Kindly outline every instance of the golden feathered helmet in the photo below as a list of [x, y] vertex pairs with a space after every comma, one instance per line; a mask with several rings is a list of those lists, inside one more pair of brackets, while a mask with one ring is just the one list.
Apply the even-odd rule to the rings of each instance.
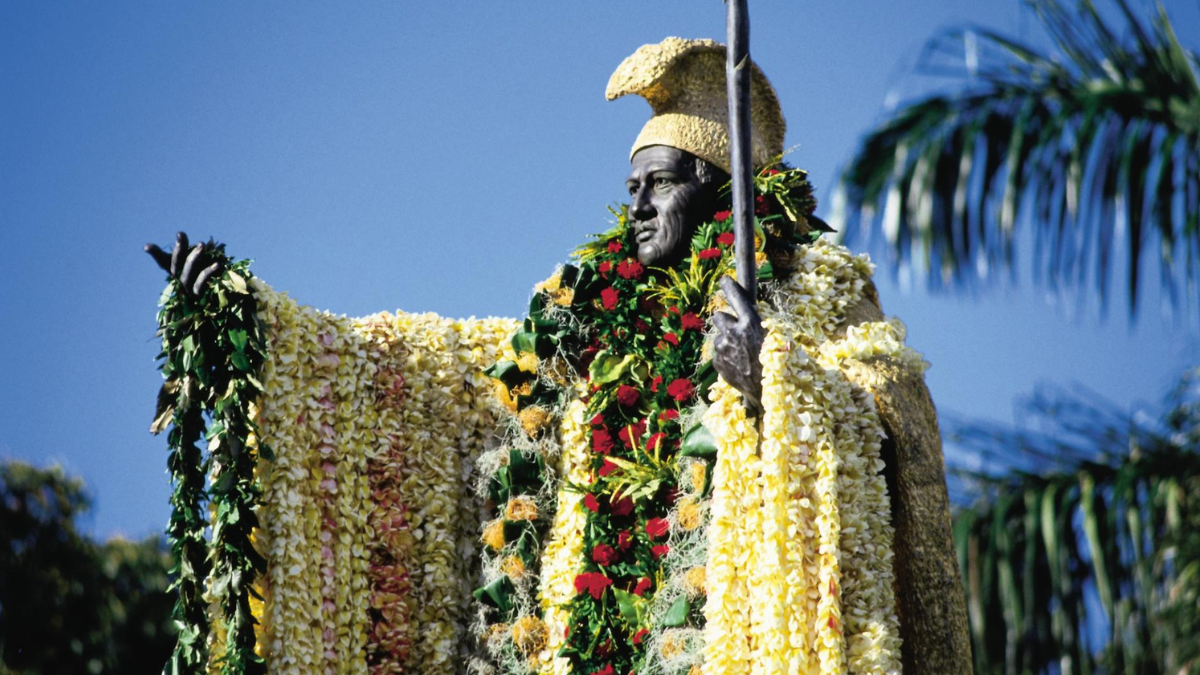
[[[630, 94], [641, 95], [651, 104], [653, 115], [640, 132], [631, 151], [631, 156], [639, 150], [652, 145], [665, 145], [689, 152], [718, 166], [728, 172], [730, 168], [730, 150], [725, 66], [726, 50], [724, 45], [705, 39], [692, 40], [670, 37], [658, 44], [644, 45], [623, 61], [611, 76], [606, 89], [606, 99], [611, 100]], [[751, 157], [755, 168], [764, 166], [782, 153], [786, 125], [775, 91], [757, 65], [751, 64]]]

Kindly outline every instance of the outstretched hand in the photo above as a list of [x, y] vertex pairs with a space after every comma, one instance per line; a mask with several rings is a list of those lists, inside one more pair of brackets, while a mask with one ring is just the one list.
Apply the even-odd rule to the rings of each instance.
[[178, 232], [175, 246], [172, 252], [168, 253], [155, 244], [146, 244], [144, 249], [164, 271], [179, 282], [185, 293], [200, 295], [209, 279], [220, 271], [222, 265], [219, 261], [203, 266], [207, 246], [203, 242], [190, 247], [188, 237], [185, 232]]
[[748, 409], [754, 414], [761, 412], [762, 378], [762, 369], [759, 357], [764, 339], [761, 317], [756, 310], [747, 293], [733, 278], [725, 276], [719, 281], [730, 305], [736, 313], [736, 317], [726, 312], [716, 312], [711, 320], [718, 330], [714, 343], [713, 365], [722, 378], [741, 392], [745, 398]]

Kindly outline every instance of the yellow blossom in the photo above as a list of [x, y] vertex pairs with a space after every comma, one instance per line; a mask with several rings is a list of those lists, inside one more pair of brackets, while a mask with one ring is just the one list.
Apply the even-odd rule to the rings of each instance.
[[690, 468], [690, 479], [692, 488], [695, 493], [699, 494], [704, 487], [707, 469], [706, 464], [702, 462], [694, 462]]
[[702, 522], [702, 510], [700, 506], [694, 498], [690, 496], [681, 500], [678, 515], [678, 521], [681, 528], [685, 531], [690, 531], [694, 530], [700, 526]]
[[561, 273], [559, 272], [546, 279], [536, 284], [534, 288], [535, 292], [539, 293], [546, 292], [551, 292], [559, 290], [561, 283]]
[[524, 562], [519, 555], [514, 554], [506, 557], [503, 562], [501, 568], [502, 572], [514, 581], [518, 580], [526, 574], [527, 570]]
[[513, 623], [511, 634], [514, 642], [522, 653], [527, 656], [535, 654], [545, 648], [549, 639], [549, 632], [545, 623], [540, 619], [534, 616], [524, 616]]
[[539, 437], [547, 425], [551, 422], [552, 418], [549, 411], [539, 406], [530, 406], [520, 411], [518, 415], [519, 420], [522, 428], [530, 437], [535, 438]]
[[535, 501], [531, 497], [524, 495], [521, 495], [510, 498], [505, 509], [505, 518], [511, 521], [518, 521], [525, 520], [529, 521], [536, 520], [538, 516], [538, 508]]
[[496, 551], [502, 549], [505, 544], [503, 521], [499, 518], [488, 523], [483, 532], [481, 539], [487, 546]]
[[538, 368], [539, 360], [535, 353], [526, 352], [521, 354], [515, 361], [521, 371], [532, 374], [536, 373]]
[[706, 573], [707, 571], [705, 566], [696, 566], [686, 571], [683, 578], [685, 592], [694, 597], [706, 594]]
[[550, 293], [550, 298], [553, 303], [560, 306], [567, 307], [571, 306], [574, 301], [575, 290], [572, 288], [560, 288]]

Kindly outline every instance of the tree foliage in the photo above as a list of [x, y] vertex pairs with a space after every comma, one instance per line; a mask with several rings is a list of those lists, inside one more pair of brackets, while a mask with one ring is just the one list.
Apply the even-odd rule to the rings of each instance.
[[1063, 673], [1120, 672], [1145, 674], [1187, 672], [1200, 665], [1200, 508], [1200, 369], [1195, 370], [1167, 397], [1166, 412], [1157, 419], [1123, 416], [1089, 395], [1042, 394], [1033, 399], [1029, 412], [1042, 428], [1017, 430], [979, 423], [952, 425], [951, 438], [984, 463], [954, 472], [954, 484], [960, 500], [974, 499], [955, 514], [955, 537], [967, 595], [977, 673]]
[[971, 286], [999, 268], [1013, 269], [1019, 220], [1025, 215], [1031, 227], [1034, 274], [1053, 290], [1080, 291], [1092, 286], [1102, 303], [1107, 302], [1122, 254], [1131, 317], [1136, 315], [1147, 257], [1157, 254], [1163, 292], [1176, 307], [1197, 301], [1195, 283], [1200, 277], [1200, 82], [1197, 55], [1181, 45], [1161, 4], [1149, 25], [1137, 17], [1128, 0], [1113, 0], [1104, 14], [1089, 0], [1078, 0], [1073, 10], [1058, 0], [1027, 0], [1059, 52], [1050, 56], [1016, 40], [979, 27], [950, 31], [929, 42], [919, 64], [922, 73], [957, 78], [959, 91], [933, 95], [905, 106], [867, 136], [843, 174], [841, 188], [851, 236], [862, 224], [881, 229], [891, 254], [925, 269], [933, 285]]
[[161, 536], [133, 542], [117, 538], [101, 544], [78, 532], [75, 521], [92, 506], [80, 479], [67, 476], [60, 467], [38, 468], [22, 462], [0, 461], [0, 673], [25, 674], [75, 673], [79, 674], [158, 672], [174, 644], [174, 631], [170, 619], [172, 602], [167, 592], [170, 554]]

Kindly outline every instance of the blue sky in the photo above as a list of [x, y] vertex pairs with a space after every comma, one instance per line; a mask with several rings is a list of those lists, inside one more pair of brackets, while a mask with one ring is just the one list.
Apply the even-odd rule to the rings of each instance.
[[[590, 233], [606, 229], [605, 206], [622, 197], [629, 146], [650, 111], [640, 100], [603, 101], [607, 76], [635, 47], [670, 35], [723, 38], [723, 6], [715, 0], [564, 2], [161, 3], [58, 3], [11, 0], [0, 5], [0, 317], [0, 456], [63, 465], [86, 480], [98, 506], [86, 527], [99, 535], [141, 536], [162, 529], [168, 514], [164, 440], [147, 434], [158, 384], [154, 308], [165, 279], [141, 249], [145, 242], [169, 243], [178, 229], [224, 241], [233, 255], [254, 258], [256, 274], [307, 304], [352, 316], [396, 308], [454, 316], [519, 315], [532, 287]], [[1152, 301], [1139, 323], [1129, 327], [1118, 306], [1102, 324], [1093, 310], [1069, 316], [1026, 281], [965, 296], [900, 289], [879, 260], [884, 310], [907, 321], [911, 343], [933, 363], [927, 379], [941, 413], [1013, 422], [1013, 401], [1042, 382], [1090, 387], [1126, 410], [1153, 403], [1185, 365], [1200, 362], [1197, 333], [1160, 319]], [[826, 204], [839, 168], [890, 103], [918, 93], [929, 84], [908, 74], [923, 42], [939, 29], [973, 22], [1038, 43], [1044, 41], [1032, 16], [1014, 0], [844, 0], [840, 2], [762, 1], [752, 3], [752, 52], [779, 92], [789, 126], [790, 162], [808, 169]], [[1200, 9], [1193, 1], [1166, 1], [1186, 44], [1200, 44]]]

